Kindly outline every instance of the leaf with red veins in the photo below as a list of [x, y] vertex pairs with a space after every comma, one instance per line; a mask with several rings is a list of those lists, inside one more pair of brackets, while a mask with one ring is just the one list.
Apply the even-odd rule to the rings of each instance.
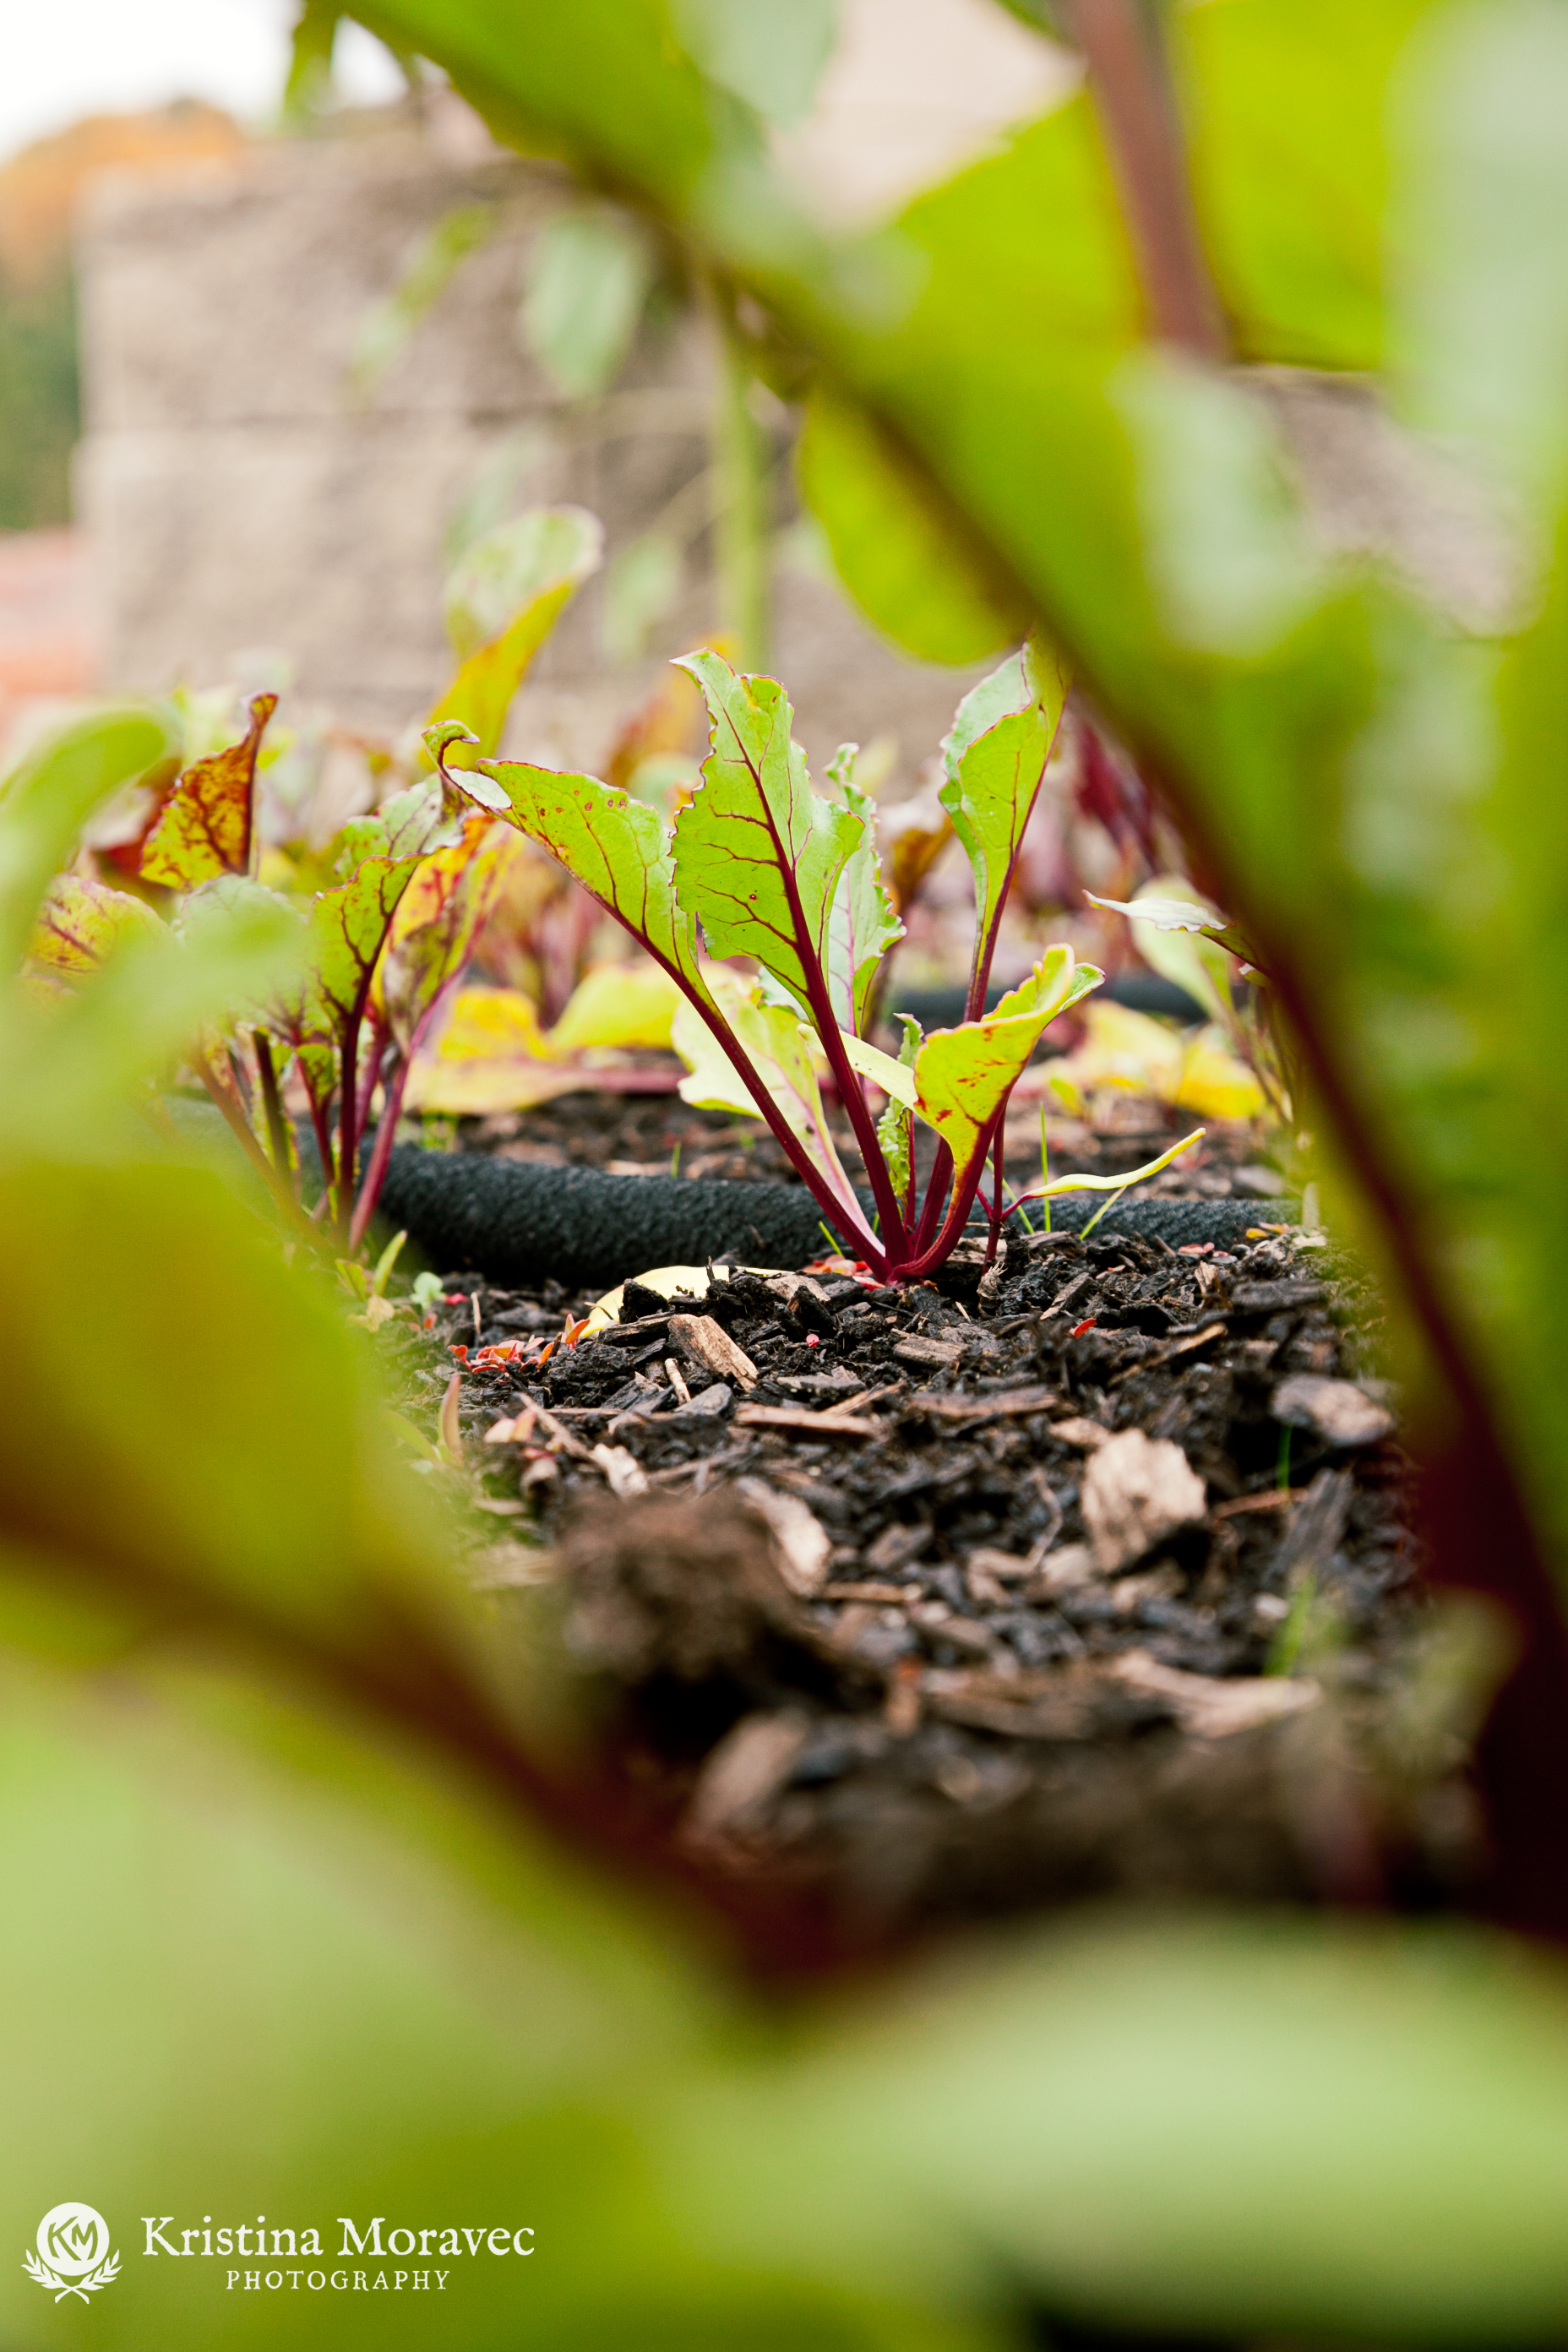
[[222, 874], [247, 875], [253, 863], [255, 774], [263, 733], [278, 702], [275, 694], [261, 694], [250, 703], [250, 727], [240, 741], [187, 769], [174, 786], [148, 837], [141, 860], [141, 878], [181, 890], [190, 889]]
[[545, 849], [690, 992], [706, 1004], [711, 1000], [699, 971], [693, 918], [678, 898], [668, 835], [656, 810], [626, 792], [585, 775], [560, 772], [522, 763], [486, 760], [478, 770], [449, 772], [448, 783], [485, 813], [500, 818]]
[[310, 912], [313, 997], [340, 1042], [363, 1014], [376, 965], [402, 899], [422, 861], [419, 856], [400, 857], [369, 856], [345, 882], [315, 898]]
[[976, 892], [976, 941], [973, 975], [985, 972], [1020, 841], [1039, 789], [1068, 690], [1069, 675], [1059, 655], [1037, 635], [1032, 635], [1019, 654], [1012, 656], [963, 698], [942, 748], [947, 774], [938, 796], [972, 865]]
[[83, 840], [100, 860], [133, 880], [140, 877], [146, 846], [180, 778], [179, 758], [172, 756], [157, 762], [84, 828]]
[[61, 876], [53, 882], [40, 911], [27, 949], [30, 967], [71, 981], [94, 971], [127, 936], [163, 932], [165, 926], [142, 899], [72, 876]]
[[347, 879], [369, 857], [397, 859], [432, 852], [457, 840], [459, 825], [446, 815], [442, 780], [435, 777], [417, 783], [389, 798], [377, 809], [346, 822], [331, 844], [334, 875]]
[[832, 1013], [818, 1002], [829, 964], [832, 910], [846, 867], [868, 841], [866, 815], [817, 795], [811, 788], [803, 751], [791, 739], [792, 709], [781, 685], [767, 677], [740, 677], [716, 654], [704, 650], [677, 664], [700, 685], [709, 705], [711, 747], [698, 791], [676, 820], [673, 833], [675, 881], [684, 902], [700, 909], [706, 946], [714, 956], [750, 955], [813, 1015]]
[[466, 964], [477, 932], [488, 912], [500, 868], [500, 848], [508, 837], [488, 812], [470, 817], [458, 841], [424, 859], [397, 906], [375, 979], [374, 992], [383, 1017], [400, 1048], [407, 1054], [444, 987]]
[[1103, 976], [1095, 967], [1077, 964], [1069, 947], [1053, 947], [1030, 974], [984, 1019], [932, 1033], [921, 1043], [910, 1072], [902, 1072], [885, 1056], [889, 1073], [879, 1080], [947, 1141], [954, 1165], [956, 1184], [961, 1185], [992, 1124], [1050, 1022], [1100, 983]]

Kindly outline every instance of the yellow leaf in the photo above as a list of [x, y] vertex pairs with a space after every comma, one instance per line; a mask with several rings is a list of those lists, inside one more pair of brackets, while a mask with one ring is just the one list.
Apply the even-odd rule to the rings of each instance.
[[1189, 1052], [1179, 1087], [1170, 1099], [1173, 1108], [1189, 1110], [1198, 1116], [1223, 1118], [1248, 1118], [1262, 1115], [1267, 1107], [1264, 1092], [1251, 1072], [1221, 1046], [1201, 1036]]
[[682, 998], [672, 979], [649, 961], [633, 962], [605, 962], [593, 966], [578, 985], [548, 1037], [548, 1049], [552, 1055], [563, 1056], [595, 1049], [669, 1048], [673, 1018]]
[[1209, 1118], [1246, 1118], [1260, 1115], [1266, 1108], [1264, 1093], [1253, 1075], [1206, 1030], [1192, 1039], [1158, 1020], [1110, 1002], [1095, 1000], [1084, 1007], [1089, 1035], [1076, 1053], [1051, 1065], [1051, 1080], [1063, 1082], [1082, 1097], [1106, 1087], [1147, 1094], [1169, 1105]]
[[437, 1112], [450, 1116], [485, 1116], [505, 1110], [529, 1108], [584, 1082], [581, 1071], [561, 1068], [552, 1061], [531, 1000], [516, 990], [473, 988], [458, 992], [441, 1035], [415, 1056], [403, 1101], [407, 1110]]
[[545, 1061], [551, 1058], [550, 1049], [540, 1029], [535, 1006], [530, 998], [518, 990], [471, 988], [458, 992], [437, 1049], [442, 1061], [478, 1059], [495, 1060], [521, 1055]]
[[[667, 1298], [688, 1297], [700, 1299], [707, 1296], [710, 1286], [709, 1268], [677, 1265], [652, 1269], [634, 1278], [643, 1287]], [[625, 1286], [623, 1283], [598, 1299], [587, 1317], [584, 1337], [589, 1337], [620, 1319]], [[731, 1268], [722, 1262], [712, 1266], [711, 1275], [721, 1281], [728, 1278]], [[760, 1268], [746, 1268], [752, 1272], [767, 1272]]]
[[418, 1056], [411, 1070], [404, 1098], [404, 1108], [456, 1117], [483, 1117], [533, 1108], [561, 1094], [593, 1086], [593, 1073], [576, 1064], [558, 1065], [519, 1055], [505, 1059], [472, 1057], [447, 1062], [437, 1057]]

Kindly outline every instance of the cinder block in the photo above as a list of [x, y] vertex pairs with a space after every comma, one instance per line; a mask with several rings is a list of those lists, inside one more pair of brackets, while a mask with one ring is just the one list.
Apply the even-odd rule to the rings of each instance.
[[[716, 619], [706, 493], [713, 356], [703, 320], [692, 313], [643, 333], [616, 386], [604, 400], [578, 407], [561, 400], [517, 340], [516, 317], [530, 239], [573, 190], [556, 167], [501, 158], [458, 168], [399, 131], [259, 149], [233, 170], [178, 183], [120, 183], [100, 190], [82, 234], [79, 262], [89, 433], [79, 455], [79, 501], [92, 541], [110, 683], [129, 690], [225, 677], [238, 650], [271, 646], [289, 656], [300, 693], [343, 725], [392, 731], [420, 716], [450, 674], [439, 605], [450, 523], [497, 446], [526, 434], [533, 456], [518, 503], [576, 501], [600, 515], [613, 552], [675, 512], [687, 530], [686, 576], [675, 608], [651, 635], [647, 660], [616, 668], [602, 648], [604, 580], [592, 582], [569, 608], [522, 695], [510, 741], [531, 753], [592, 767], [658, 677], [660, 661], [711, 631]], [[836, 589], [785, 563], [777, 569], [773, 664], [795, 698], [802, 740], [819, 767], [841, 739], [896, 735], [906, 782], [936, 744], [970, 676], [909, 663], [864, 627]], [[368, 398], [356, 396], [350, 376], [364, 320], [394, 289], [423, 237], [458, 204], [495, 204], [496, 232], [466, 259]]]
[[397, 135], [358, 142], [295, 142], [257, 151], [231, 171], [174, 181], [109, 180], [89, 209], [78, 245], [89, 429], [94, 432], [349, 418], [356, 404], [350, 380], [358, 336], [372, 308], [394, 290], [429, 230], [457, 206], [493, 203], [500, 224], [489, 243], [466, 257], [410, 347], [386, 372], [369, 403], [375, 414], [513, 415], [552, 404], [554, 394], [515, 335], [518, 291], [528, 239], [563, 194], [553, 172], [503, 161], [457, 170]]

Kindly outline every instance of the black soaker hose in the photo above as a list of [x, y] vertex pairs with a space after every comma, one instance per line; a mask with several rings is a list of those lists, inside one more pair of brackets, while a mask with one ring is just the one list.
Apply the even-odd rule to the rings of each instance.
[[[802, 1186], [787, 1183], [611, 1175], [591, 1169], [533, 1166], [477, 1155], [436, 1152], [401, 1144], [393, 1151], [379, 1213], [393, 1227], [405, 1227], [434, 1267], [441, 1271], [474, 1270], [502, 1285], [535, 1286], [551, 1277], [569, 1289], [605, 1286], [664, 1265], [703, 1265], [710, 1257], [796, 1269], [826, 1249], [817, 1206]], [[1178, 1245], [1204, 1241], [1228, 1247], [1261, 1219], [1275, 1221], [1294, 1213], [1292, 1203], [1146, 1200], [1119, 1203], [1106, 1212], [1100, 1230], [1120, 1230]], [[1104, 1195], [1080, 1194], [1052, 1202], [1053, 1226], [1077, 1232], [1102, 1207]]]

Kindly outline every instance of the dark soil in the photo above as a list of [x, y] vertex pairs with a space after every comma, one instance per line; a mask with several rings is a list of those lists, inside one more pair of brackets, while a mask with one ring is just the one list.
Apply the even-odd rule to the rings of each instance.
[[[1366, 1358], [1368, 1302], [1325, 1277], [1325, 1251], [1289, 1231], [1261, 1229], [1240, 1248], [1178, 1250], [1127, 1234], [1019, 1237], [990, 1276], [975, 1246], [933, 1286], [891, 1292], [841, 1276], [734, 1278], [676, 1305], [629, 1288], [618, 1326], [529, 1362], [588, 1300], [499, 1290], [458, 1275], [408, 1379], [426, 1423], [451, 1373], [450, 1349], [517, 1343], [522, 1354], [464, 1371], [460, 1421], [491, 1528], [476, 1570], [502, 1611], [550, 1585], [574, 1664], [598, 1691], [602, 1755], [649, 1837], [671, 1840], [711, 1870], [793, 1891], [854, 1936], [1118, 1890], [1308, 1900], [1447, 1900], [1476, 1859], [1461, 1743], [1446, 1723], [1418, 1738], [1424, 1663], [1438, 1621], [1415, 1590], [1407, 1470]], [[1129, 1501], [1152, 1457], [1110, 1441], [1142, 1432], [1176, 1500]], [[589, 1129], [618, 1139], [671, 1106], [606, 1104]], [[1332, 1403], [1359, 1412], [1359, 1427], [1328, 1426]], [[1357, 1381], [1357, 1399], [1310, 1382]]]

